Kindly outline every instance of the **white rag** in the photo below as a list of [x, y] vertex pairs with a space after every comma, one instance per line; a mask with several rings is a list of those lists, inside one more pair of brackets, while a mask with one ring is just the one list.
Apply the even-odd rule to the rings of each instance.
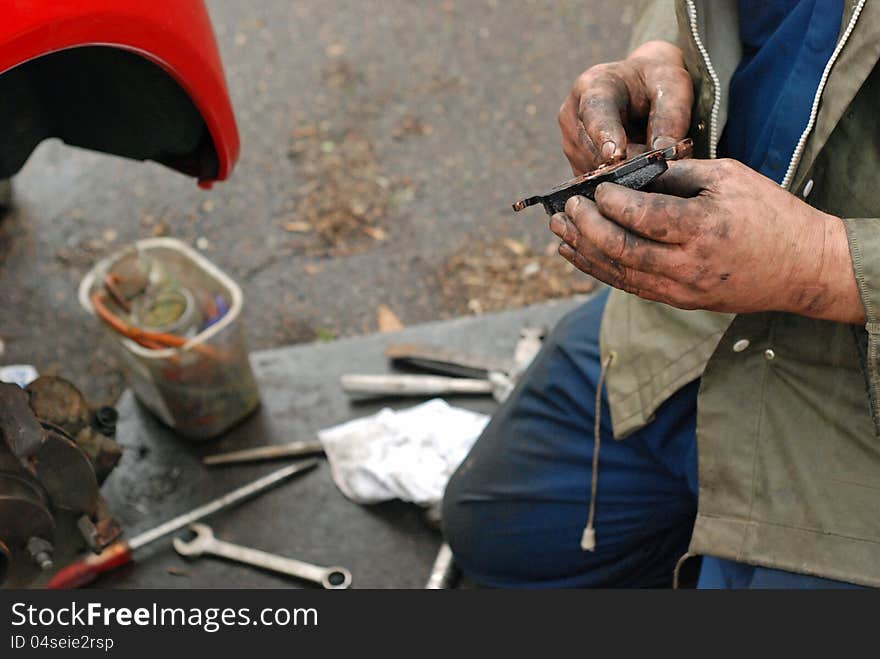
[[489, 420], [487, 415], [451, 406], [443, 399], [434, 399], [400, 412], [386, 407], [374, 415], [353, 420], [317, 433], [329, 461], [334, 482], [347, 497], [359, 503], [368, 504], [397, 498], [425, 506], [429, 506], [440, 501], [449, 478], [467, 454]]

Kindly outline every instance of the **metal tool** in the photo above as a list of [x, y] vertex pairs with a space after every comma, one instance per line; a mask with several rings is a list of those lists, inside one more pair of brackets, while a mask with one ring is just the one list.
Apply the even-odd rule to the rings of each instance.
[[314, 454], [323, 452], [323, 444], [318, 440], [293, 441], [285, 444], [262, 446], [210, 455], [203, 458], [203, 464], [209, 466], [236, 464], [252, 462], [256, 462]]
[[[493, 395], [497, 401], [502, 402], [509, 396], [520, 376], [527, 368], [541, 348], [542, 339], [546, 332], [545, 328], [525, 326], [521, 329], [513, 359], [504, 370], [491, 370], [481, 379], [424, 375], [381, 374], [377, 375], [355, 374], [345, 374], [341, 376], [341, 385], [344, 392], [354, 396], [427, 396], [458, 395]], [[449, 372], [455, 365], [459, 356], [454, 351], [420, 345], [416, 351], [413, 346], [403, 345], [400, 349], [386, 353], [394, 356], [392, 361], [402, 355], [418, 354], [418, 359], [408, 362], [427, 370]], [[473, 370], [474, 357], [461, 355], [463, 367]]]
[[210, 515], [256, 496], [296, 475], [318, 466], [318, 460], [312, 459], [291, 465], [271, 473], [187, 513], [174, 518], [127, 541], [115, 542], [102, 552], [71, 564], [59, 571], [47, 584], [48, 589], [65, 589], [76, 588], [90, 583], [102, 574], [134, 561], [133, 553], [138, 549], [162, 537]]
[[219, 540], [215, 537], [211, 528], [204, 524], [196, 523], [189, 527], [197, 535], [188, 542], [178, 538], [174, 539], [173, 544], [176, 551], [183, 556], [189, 558], [197, 558], [207, 554], [316, 583], [327, 589], [346, 589], [351, 585], [352, 574], [344, 567], [324, 567]]
[[402, 343], [389, 345], [384, 354], [394, 366], [416, 369], [423, 372], [462, 378], [487, 379], [490, 372], [507, 372], [513, 367], [509, 359], [476, 355], [451, 348], [429, 344]]
[[426, 375], [376, 375], [344, 374], [340, 380], [343, 391], [350, 395], [370, 395], [417, 396], [454, 394], [475, 395], [492, 394], [495, 386], [491, 381], [474, 379]]

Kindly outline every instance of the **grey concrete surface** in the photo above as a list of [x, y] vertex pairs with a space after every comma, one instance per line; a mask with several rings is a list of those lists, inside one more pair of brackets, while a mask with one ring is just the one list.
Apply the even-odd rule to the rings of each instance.
[[[590, 64], [624, 55], [636, 2], [585, 0], [349, 0], [288, 2], [284, 0], [208, 0], [242, 137], [242, 155], [231, 181], [204, 193], [190, 180], [161, 167], [73, 149], [54, 142], [42, 143], [15, 181], [18, 210], [0, 222], [0, 333], [5, 348], [0, 363], [28, 363], [73, 379], [92, 397], [109, 401], [123, 389], [107, 354], [94, 339], [93, 326], [77, 305], [73, 291], [92, 261], [116, 247], [162, 229], [193, 244], [200, 239], [206, 255], [240, 282], [246, 294], [248, 338], [252, 349], [264, 349], [316, 338], [358, 334], [375, 330], [377, 305], [388, 304], [406, 325], [449, 316], [453, 311], [439, 296], [439, 273], [448, 257], [472, 242], [507, 235], [543, 248], [551, 238], [541, 211], [513, 215], [509, 203], [559, 182], [570, 174], [559, 145], [555, 115], [574, 78]], [[307, 237], [286, 231], [309, 182], [307, 163], [292, 150], [298, 137], [317, 125], [325, 142], [355, 135], [368, 147], [370, 174], [390, 187], [379, 224], [386, 239], [359, 238], [334, 253], [316, 253]]]
[[[192, 443], [173, 434], [138, 405], [129, 391], [121, 399], [117, 438], [124, 448], [123, 459], [104, 485], [103, 493], [129, 538], [289, 463], [204, 468], [200, 456], [216, 452], [314, 437], [316, 431], [359, 416], [375, 413], [384, 405], [397, 409], [417, 404], [424, 399], [351, 402], [337, 384], [342, 373], [381, 373], [389, 370], [383, 351], [389, 344], [400, 342], [432, 343], [491, 357], [510, 357], [523, 324], [551, 326], [583, 300], [569, 299], [502, 313], [423, 324], [400, 331], [256, 352], [251, 359], [263, 398], [262, 409], [220, 439], [209, 443]], [[440, 543], [440, 535], [426, 524], [420, 507], [396, 501], [365, 507], [347, 500], [332, 482], [328, 465], [322, 460], [320, 467], [240, 506], [221, 513], [206, 521], [222, 539], [324, 565], [342, 565], [353, 572], [353, 588], [423, 588]], [[167, 537], [140, 551], [136, 563], [100, 579], [95, 586], [124, 588], [301, 587], [303, 583], [209, 557], [190, 561], [177, 555]], [[450, 397], [448, 402], [489, 414], [496, 407], [492, 397]]]

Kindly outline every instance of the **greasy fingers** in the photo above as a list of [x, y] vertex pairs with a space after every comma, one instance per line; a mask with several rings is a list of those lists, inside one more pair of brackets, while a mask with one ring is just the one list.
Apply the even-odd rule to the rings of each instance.
[[692, 103], [694, 99], [693, 92], [693, 84], [689, 74], [684, 68], [673, 66], [646, 66], [645, 71], [645, 81], [650, 107], [647, 125], [647, 143], [652, 148], [662, 148], [670, 145], [686, 136], [689, 129]]
[[668, 169], [657, 179], [650, 184], [650, 191], [685, 198], [695, 197], [704, 190], [709, 188], [718, 177], [719, 162], [723, 164], [723, 160], [684, 159], [675, 161], [668, 161]]
[[676, 284], [661, 276], [618, 267], [610, 268], [601, 260], [591, 259], [563, 242], [559, 247], [558, 251], [560, 255], [581, 271], [609, 285], [647, 300], [660, 301], [667, 299]]
[[645, 238], [630, 231], [623, 226], [605, 217], [594, 203], [583, 197], [572, 197], [566, 205], [566, 214], [577, 235], [577, 242], [573, 243], [560, 236], [565, 241], [582, 254], [588, 257], [587, 250], [596, 250], [611, 262], [630, 268], [646, 272], [664, 272], [680, 267], [680, 254], [676, 245], [668, 245]]
[[602, 215], [638, 235], [662, 243], [686, 243], [696, 229], [693, 222], [694, 214], [687, 200], [663, 194], [634, 190], [612, 183], [603, 183], [597, 189], [595, 197], [597, 209]]
[[624, 79], [624, 72], [610, 67], [605, 68], [595, 67], [584, 75], [578, 109], [578, 116], [590, 141], [598, 148], [600, 164], [621, 160], [626, 156], [627, 136], [623, 123], [627, 116], [631, 100], [630, 90]]
[[559, 112], [558, 120], [562, 138], [563, 151], [569, 162], [575, 176], [579, 176], [595, 168], [595, 163], [598, 159], [598, 152], [584, 130], [577, 113], [577, 99], [570, 96], [562, 106]]
[[652, 42], [635, 51], [632, 57], [625, 60], [593, 66], [577, 79], [558, 116], [564, 151], [575, 173], [580, 175], [601, 165], [618, 161], [630, 156], [634, 150], [630, 145], [647, 142], [649, 148], [665, 146], [684, 137], [688, 131], [693, 100], [693, 86], [678, 49], [669, 43]]

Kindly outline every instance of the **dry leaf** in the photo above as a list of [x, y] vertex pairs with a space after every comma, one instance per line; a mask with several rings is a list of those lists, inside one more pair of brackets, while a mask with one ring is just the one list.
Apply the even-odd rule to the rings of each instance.
[[512, 252], [517, 256], [521, 256], [525, 254], [528, 249], [526, 245], [519, 241], [509, 238], [505, 238], [501, 240], [505, 246]]
[[346, 53], [347, 48], [345, 44], [339, 43], [335, 43], [337, 44], [332, 44], [326, 47], [325, 52], [327, 56], [333, 58], [338, 57]]
[[283, 227], [287, 232], [306, 233], [312, 231], [313, 227], [309, 222], [303, 221], [291, 221], [284, 224]]
[[383, 228], [377, 227], [367, 225], [363, 227], [363, 231], [372, 238], [377, 241], [383, 241], [387, 239], [387, 233]]
[[318, 126], [311, 124], [307, 124], [296, 128], [293, 132], [293, 138], [298, 139], [317, 136], [319, 132]]
[[404, 326], [396, 314], [386, 305], [382, 304], [377, 309], [377, 316], [378, 328], [380, 332], [390, 332], [402, 330]]

